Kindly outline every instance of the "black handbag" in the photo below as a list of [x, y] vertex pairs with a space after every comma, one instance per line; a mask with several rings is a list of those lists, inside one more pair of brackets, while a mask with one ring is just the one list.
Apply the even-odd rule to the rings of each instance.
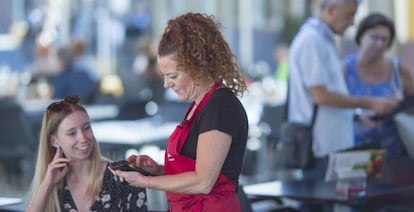
[[277, 167], [285, 168], [290, 169], [302, 169], [311, 167], [313, 165], [314, 157], [312, 149], [312, 130], [315, 120], [317, 110], [317, 106], [315, 105], [313, 110], [312, 121], [310, 126], [301, 123], [291, 122], [287, 121], [282, 124], [280, 128], [280, 137], [279, 141], [276, 146], [275, 153], [275, 163]]

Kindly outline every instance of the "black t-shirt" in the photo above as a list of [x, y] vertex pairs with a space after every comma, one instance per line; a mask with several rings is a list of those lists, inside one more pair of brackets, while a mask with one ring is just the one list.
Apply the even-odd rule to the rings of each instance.
[[220, 88], [215, 91], [197, 116], [193, 123], [189, 134], [182, 149], [181, 154], [195, 160], [196, 158], [196, 153], [198, 137], [201, 133], [213, 130], [218, 130], [232, 136], [232, 142], [229, 151], [222, 168], [221, 173], [227, 177], [236, 185], [238, 185], [238, 179], [241, 171], [248, 133], [248, 122], [247, 115], [243, 106], [239, 100], [232, 91], [226, 88]]

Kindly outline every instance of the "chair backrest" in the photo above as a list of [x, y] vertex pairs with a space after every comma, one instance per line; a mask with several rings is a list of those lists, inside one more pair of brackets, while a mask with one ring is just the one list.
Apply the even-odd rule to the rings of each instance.
[[414, 185], [414, 158], [408, 157], [404, 157], [402, 158], [397, 158], [385, 160], [383, 169], [382, 174], [379, 179], [379, 180], [383, 182], [396, 184], [407, 185]]
[[149, 115], [146, 110], [147, 101], [139, 100], [127, 100], [119, 105], [119, 112], [117, 118], [117, 119], [122, 120], [134, 120], [149, 117]]
[[268, 128], [268, 139], [276, 141], [279, 139], [280, 129], [281, 124], [286, 120], [286, 114], [285, 106], [284, 104], [278, 105], [272, 105], [264, 104], [263, 107], [262, 114], [260, 119], [260, 123], [264, 128]]
[[94, 104], [97, 100], [100, 95], [102, 95], [100, 89], [100, 81], [97, 82], [92, 82], [93, 84], [92, 88], [93, 87], [88, 95], [82, 100], [82, 104]]
[[8, 159], [15, 158], [17, 159], [29, 156], [34, 155], [36, 146], [35, 138], [29, 122], [25, 119], [24, 112], [20, 106], [15, 101], [8, 99], [1, 99], [0, 104], [0, 159]]
[[179, 122], [183, 120], [189, 106], [191, 106], [189, 102], [169, 101], [164, 101], [162, 105], [160, 105], [159, 112], [160, 118], [161, 116], [162, 121], [167, 122]]
[[237, 193], [238, 198], [240, 203], [241, 209], [242, 212], [253, 212], [253, 207], [252, 209], [251, 203], [247, 195], [244, 191], [243, 186], [239, 185]]

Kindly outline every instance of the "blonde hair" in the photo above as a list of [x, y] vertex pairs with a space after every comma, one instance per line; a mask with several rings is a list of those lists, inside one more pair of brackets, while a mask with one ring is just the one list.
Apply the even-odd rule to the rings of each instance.
[[[39, 141], [35, 173], [28, 196], [28, 200], [32, 199], [34, 194], [38, 189], [45, 177], [48, 165], [52, 160], [57, 149], [51, 145], [51, 135], [55, 134], [61, 122], [70, 114], [76, 111], [81, 111], [87, 114], [87, 113], [84, 107], [78, 104], [64, 103], [64, 107], [58, 112], [46, 110], [43, 117], [39, 140]], [[102, 177], [100, 177], [100, 164], [102, 160], [107, 160], [102, 157], [99, 146], [99, 145], [93, 137], [94, 143], [92, 153], [90, 158], [91, 162], [91, 170], [87, 179], [88, 183], [88, 190], [87, 188], [88, 195], [95, 197], [99, 194], [102, 184]], [[47, 199], [46, 204], [45, 212], [61, 212], [62, 207], [60, 194], [63, 188], [63, 181], [53, 188], [51, 193]]]

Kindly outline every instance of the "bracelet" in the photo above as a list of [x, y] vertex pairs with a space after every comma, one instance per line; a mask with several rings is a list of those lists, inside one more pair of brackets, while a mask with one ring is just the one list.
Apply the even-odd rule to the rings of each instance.
[[148, 176], [146, 185], [146, 189], [150, 189], [150, 181], [152, 177], [153, 176]]

